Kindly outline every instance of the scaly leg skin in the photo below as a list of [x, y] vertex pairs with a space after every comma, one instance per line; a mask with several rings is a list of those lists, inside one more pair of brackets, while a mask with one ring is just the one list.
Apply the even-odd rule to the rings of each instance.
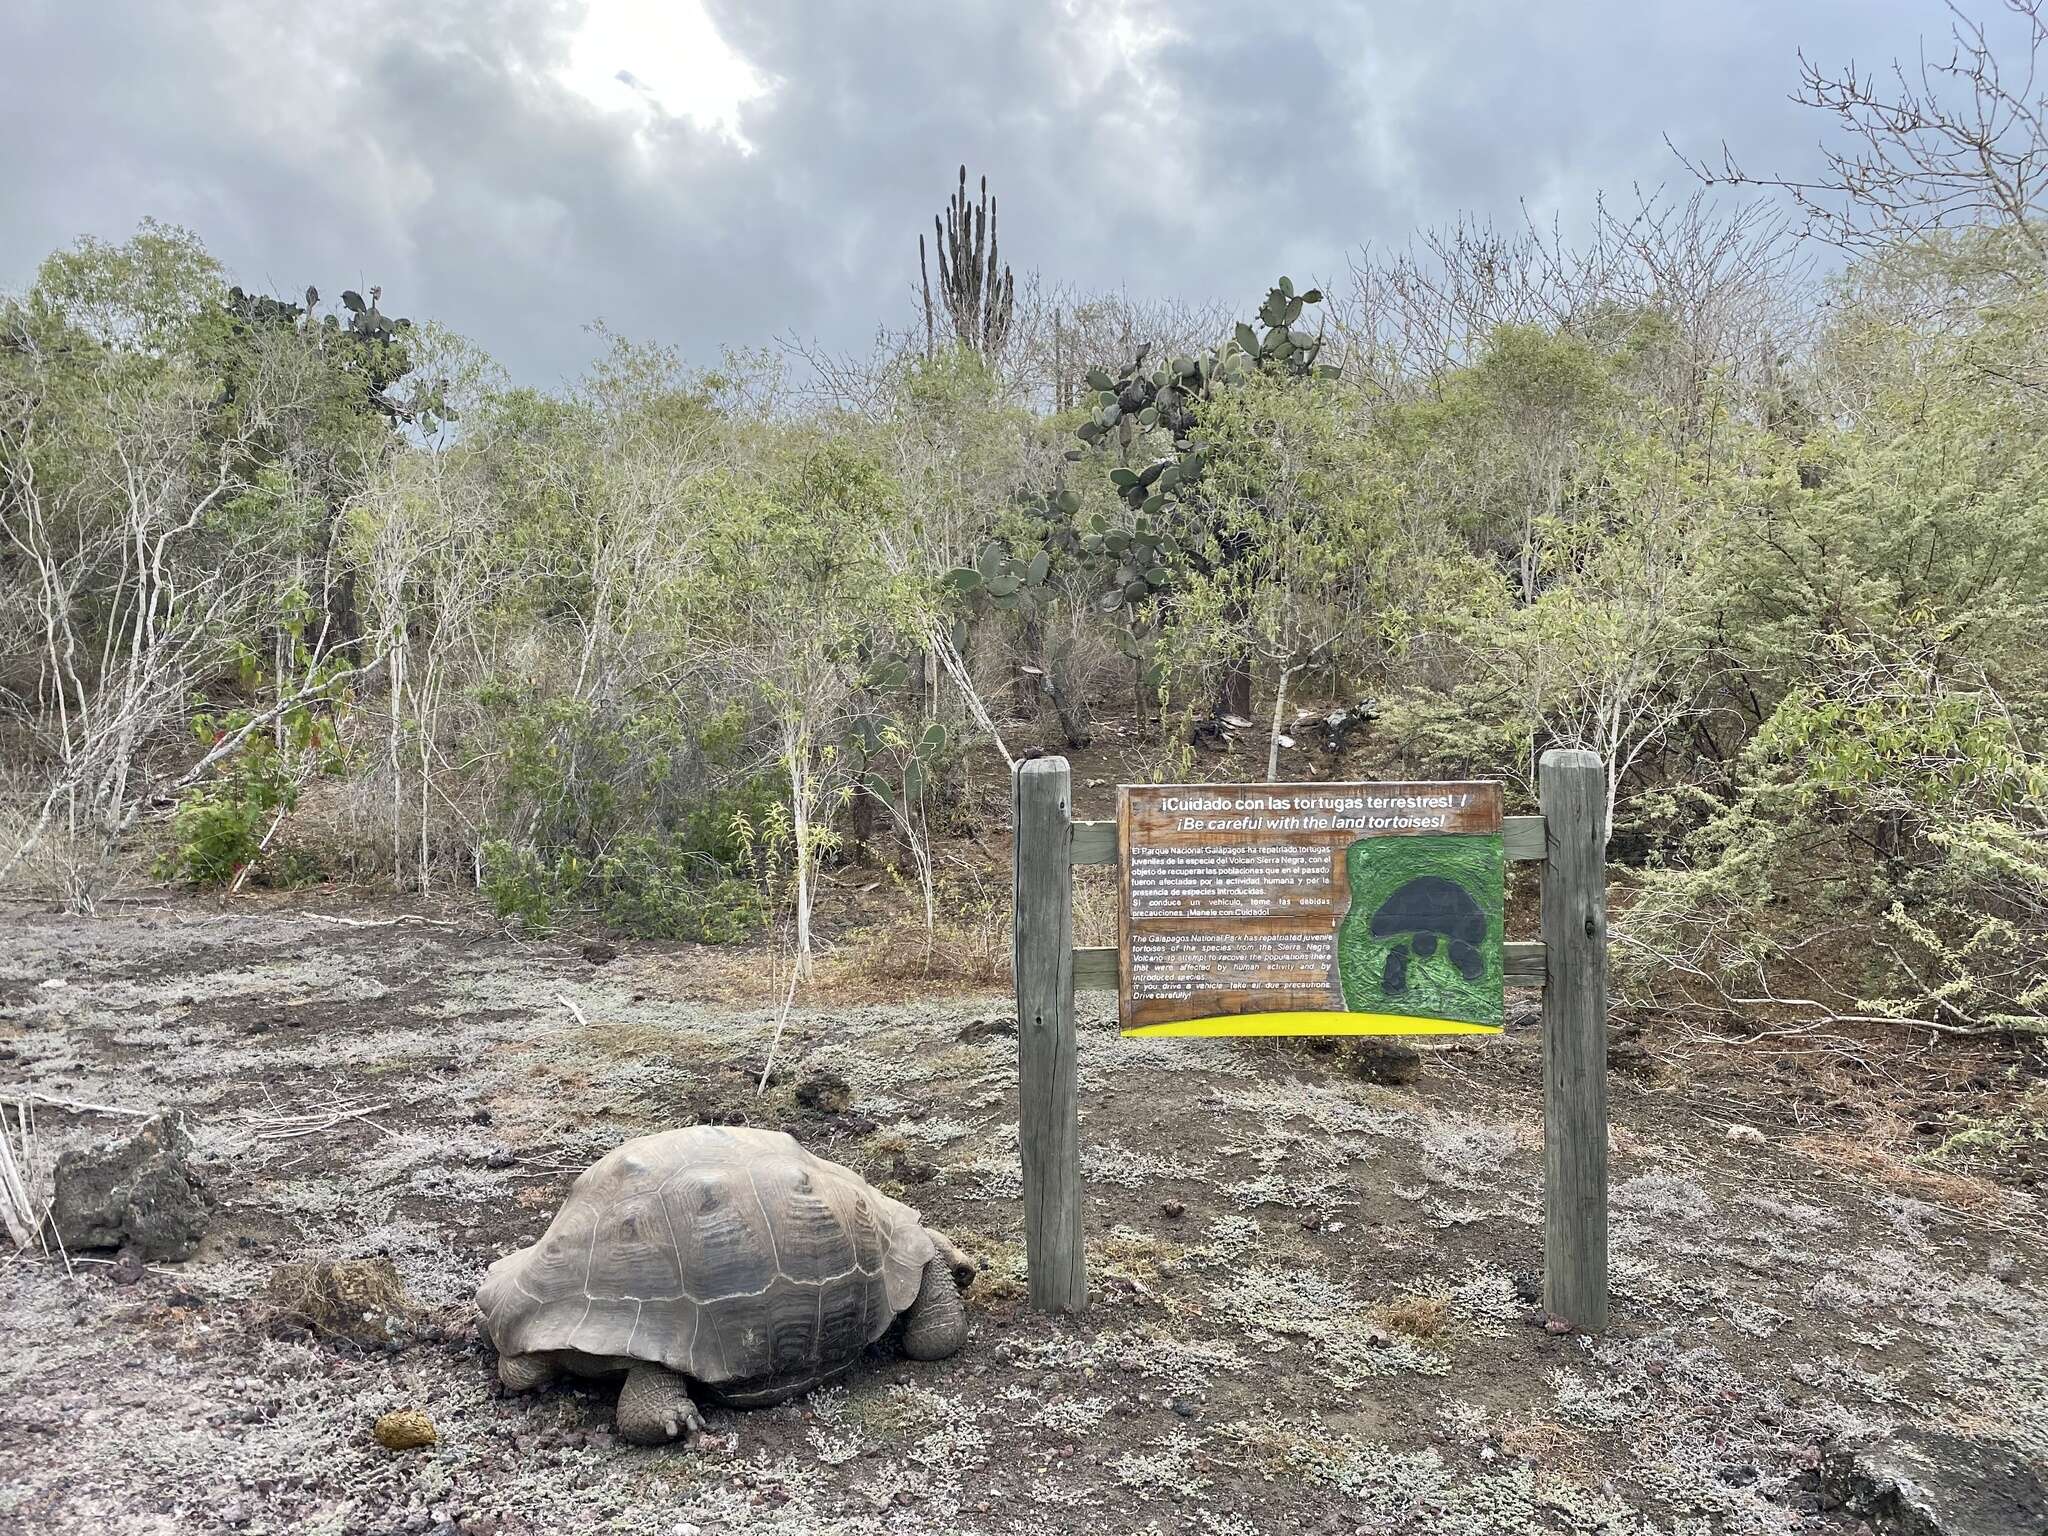
[[618, 1430], [624, 1439], [640, 1445], [660, 1445], [682, 1436], [692, 1448], [708, 1433], [708, 1426], [690, 1395], [685, 1377], [656, 1364], [641, 1363], [630, 1368], [620, 1394], [616, 1412]]
[[929, 1361], [946, 1358], [956, 1353], [965, 1343], [969, 1322], [949, 1261], [941, 1253], [926, 1264], [918, 1296], [907, 1312], [902, 1348], [913, 1359]]
[[545, 1384], [555, 1373], [553, 1364], [542, 1356], [530, 1354], [513, 1354], [499, 1356], [498, 1373], [502, 1385], [510, 1392], [526, 1392]]

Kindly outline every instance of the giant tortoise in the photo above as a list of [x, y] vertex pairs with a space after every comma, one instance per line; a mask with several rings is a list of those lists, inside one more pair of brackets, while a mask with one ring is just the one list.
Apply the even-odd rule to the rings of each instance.
[[625, 1376], [616, 1411], [620, 1434], [641, 1444], [701, 1436], [706, 1428], [691, 1392], [733, 1406], [764, 1406], [800, 1394], [844, 1371], [901, 1317], [903, 1352], [930, 1361], [955, 1354], [968, 1333], [960, 1289], [972, 1282], [975, 1267], [948, 1238], [924, 1226], [918, 1212], [880, 1193], [847, 1168], [808, 1153], [790, 1135], [756, 1129], [697, 1126], [634, 1139], [613, 1150], [578, 1177], [553, 1223], [537, 1242], [492, 1264], [477, 1297], [484, 1331], [499, 1353], [499, 1378], [511, 1391], [534, 1389], [561, 1372], [594, 1377]]

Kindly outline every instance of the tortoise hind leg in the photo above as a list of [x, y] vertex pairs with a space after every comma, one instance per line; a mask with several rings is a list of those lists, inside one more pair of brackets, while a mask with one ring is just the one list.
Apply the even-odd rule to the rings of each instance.
[[632, 1365], [623, 1384], [615, 1413], [620, 1436], [636, 1444], [659, 1445], [681, 1436], [693, 1446], [709, 1429], [690, 1395], [685, 1378], [661, 1366], [645, 1362]]
[[968, 1334], [968, 1321], [956, 1280], [947, 1259], [941, 1254], [925, 1264], [919, 1295], [905, 1314], [904, 1350], [911, 1358], [928, 1361], [946, 1358], [960, 1350]]

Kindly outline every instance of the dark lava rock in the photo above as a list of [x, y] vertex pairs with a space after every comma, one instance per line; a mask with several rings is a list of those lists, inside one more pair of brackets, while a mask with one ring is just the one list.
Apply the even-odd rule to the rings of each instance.
[[1391, 1041], [1355, 1042], [1345, 1053], [1345, 1059], [1353, 1075], [1367, 1082], [1385, 1085], [1405, 1085], [1413, 1082], [1421, 1075], [1423, 1060], [1421, 1052], [1414, 1047]]
[[213, 1203], [192, 1164], [189, 1139], [179, 1123], [160, 1113], [145, 1121], [132, 1135], [92, 1150], [66, 1152], [55, 1167], [50, 1224], [68, 1251], [130, 1247], [138, 1260], [184, 1261], [195, 1249], [209, 1222]]
[[835, 1115], [845, 1112], [849, 1108], [852, 1095], [850, 1085], [842, 1078], [830, 1072], [818, 1072], [800, 1081], [795, 1088], [795, 1099], [800, 1106], [816, 1113]]
[[1610, 1035], [1606, 1055], [1610, 1072], [1641, 1078], [1653, 1077], [1656, 1073], [1656, 1064], [1645, 1043], [1639, 1027], [1625, 1026]]
[[1017, 1021], [1013, 1016], [971, 1020], [959, 1030], [956, 1037], [959, 1041], [972, 1043], [994, 1036], [1014, 1036], [1017, 1031]]
[[1928, 1430], [1871, 1444], [1830, 1448], [1822, 1458], [1821, 1479], [1824, 1498], [1863, 1518], [1884, 1536], [2000, 1536], [2048, 1530], [2048, 1485], [2043, 1469], [2011, 1445]]

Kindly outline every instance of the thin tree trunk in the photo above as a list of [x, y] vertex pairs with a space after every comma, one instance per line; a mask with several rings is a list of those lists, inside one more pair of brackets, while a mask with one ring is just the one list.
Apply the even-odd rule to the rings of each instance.
[[1279, 755], [1281, 747], [1281, 729], [1289, 682], [1298, 667], [1286, 666], [1281, 669], [1276, 689], [1272, 716], [1266, 777], [1268, 782], [1278, 782]]

